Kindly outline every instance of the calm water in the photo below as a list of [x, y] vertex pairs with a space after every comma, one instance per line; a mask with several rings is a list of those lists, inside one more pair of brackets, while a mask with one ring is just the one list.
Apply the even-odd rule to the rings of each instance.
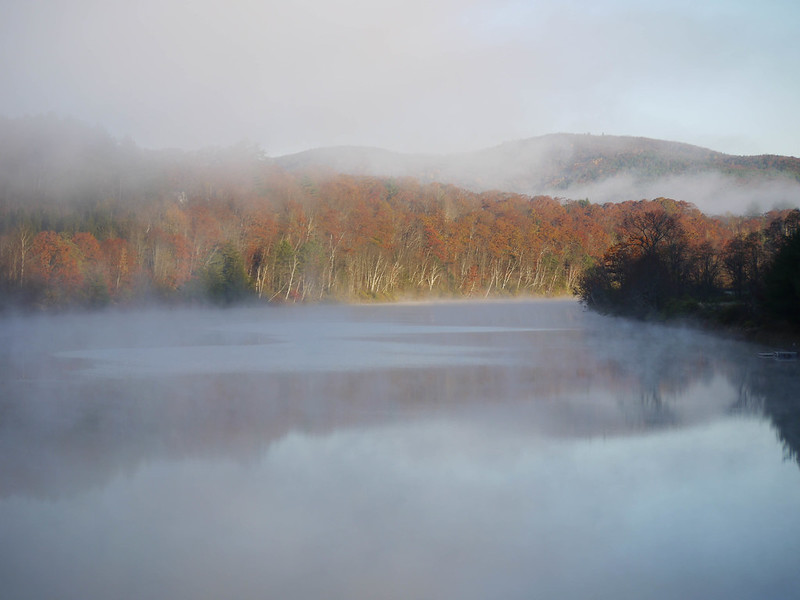
[[247, 599], [790, 598], [800, 591], [800, 365], [756, 358], [759, 348], [681, 329], [642, 325], [592, 315], [573, 302], [542, 302], [170, 311], [6, 319], [0, 321], [0, 592], [3, 599], [226, 598]]

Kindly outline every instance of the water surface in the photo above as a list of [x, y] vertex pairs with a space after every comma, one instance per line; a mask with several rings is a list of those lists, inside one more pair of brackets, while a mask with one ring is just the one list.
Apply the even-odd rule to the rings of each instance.
[[800, 470], [797, 463], [800, 375], [797, 363], [759, 360], [758, 348], [697, 332], [599, 317], [568, 301], [364, 306], [276, 307], [4, 318], [0, 326], [0, 591], [2, 598], [587, 598], [790, 598], [800, 587]]

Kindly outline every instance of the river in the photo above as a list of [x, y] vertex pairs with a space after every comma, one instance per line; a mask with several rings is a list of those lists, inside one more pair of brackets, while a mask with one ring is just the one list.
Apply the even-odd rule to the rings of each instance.
[[223, 598], [337, 599], [726, 598], [788, 598], [800, 591], [800, 365], [757, 357], [760, 347], [685, 328], [655, 325], [599, 316], [566, 299], [553, 301], [172, 309], [2, 317], [0, 331], [0, 597], [7, 599]]

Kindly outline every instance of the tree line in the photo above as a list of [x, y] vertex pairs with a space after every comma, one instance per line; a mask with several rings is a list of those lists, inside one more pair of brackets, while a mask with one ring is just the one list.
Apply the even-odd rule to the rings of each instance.
[[728, 324], [762, 326], [800, 325], [800, 209], [777, 211], [739, 222], [736, 227], [726, 227], [721, 237], [705, 235], [697, 225], [697, 214], [671, 201], [630, 203], [618, 225], [616, 240], [591, 267], [582, 273], [575, 290], [587, 305], [602, 311], [641, 316], [691, 314]]
[[322, 173], [291, 174], [255, 157], [245, 168], [237, 160], [168, 171], [160, 188], [151, 186], [139, 197], [107, 195], [82, 203], [4, 201], [0, 208], [0, 288], [4, 302], [43, 307], [129, 303], [149, 299], [227, 303], [247, 298], [276, 302], [382, 299], [429, 296], [558, 295], [577, 291], [588, 304], [598, 307], [660, 308], [690, 292], [704, 297], [729, 289], [741, 298], [755, 293], [766, 265], [776, 261], [777, 251], [797, 227], [797, 211], [783, 211], [752, 218], [705, 216], [690, 204], [667, 199], [607, 204], [493, 192], [479, 194], [444, 184], [424, 184], [412, 179], [393, 179]]
[[14, 301], [35, 306], [123, 303], [149, 298], [227, 302], [250, 296], [264, 300], [288, 302], [329, 300], [390, 299], [405, 296], [470, 296], [568, 293], [592, 255], [605, 246], [609, 233], [595, 217], [599, 207], [578, 203], [562, 203], [550, 197], [530, 197], [499, 193], [475, 194], [450, 186], [398, 180], [339, 175], [293, 176], [266, 166], [256, 184], [240, 187], [237, 181], [200, 185], [193, 191], [170, 192], [129, 203], [109, 198], [88, 205], [66, 208], [58, 204], [28, 207], [4, 205], [0, 237], [0, 288], [6, 303]]
[[498, 192], [475, 193], [454, 186], [403, 178], [358, 177], [323, 171], [287, 172], [252, 144], [193, 152], [144, 150], [75, 121], [50, 117], [0, 120], [0, 304], [47, 308], [80, 305], [126, 304], [150, 300], [228, 303], [246, 298], [275, 302], [386, 300], [408, 297], [469, 297], [578, 294], [591, 307], [642, 314], [721, 298], [744, 308], [769, 305], [785, 314], [794, 309], [797, 265], [792, 251], [798, 211], [774, 211], [758, 216], [706, 216], [689, 203], [666, 199], [605, 203]]

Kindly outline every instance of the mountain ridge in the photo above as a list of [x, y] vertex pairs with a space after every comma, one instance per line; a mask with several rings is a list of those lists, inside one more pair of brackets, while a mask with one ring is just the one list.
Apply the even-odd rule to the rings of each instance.
[[602, 202], [662, 196], [679, 197], [711, 211], [740, 210], [760, 201], [769, 208], [796, 204], [800, 195], [800, 158], [775, 155], [737, 156], [685, 143], [644, 137], [557, 133], [507, 142], [477, 151], [446, 154], [412, 154], [359, 146], [338, 146], [313, 149], [274, 158], [275, 163], [288, 171], [321, 170], [358, 175], [417, 178], [423, 181], [455, 184], [474, 191], [500, 190], [531, 195], [539, 194], [573, 198], [586, 198]]
[[769, 154], [746, 156], [731, 155], [690, 144], [644, 137], [558, 133], [509, 141], [479, 150], [446, 154], [404, 153], [367, 146], [331, 146], [268, 158], [259, 146], [248, 141], [230, 147], [193, 150], [139, 148], [131, 139], [117, 140], [100, 128], [69, 118], [48, 115], [15, 119], [0, 117], [0, 203], [27, 201], [82, 202], [107, 198], [144, 198], [170, 187], [183, 194], [187, 172], [223, 173], [244, 182], [263, 177], [267, 168], [291, 177], [305, 173], [315, 174], [336, 173], [392, 178], [411, 177], [422, 183], [440, 183], [458, 186], [474, 192], [496, 191], [605, 203], [666, 197], [689, 202], [708, 214], [759, 214], [774, 209], [800, 207], [800, 158]]

